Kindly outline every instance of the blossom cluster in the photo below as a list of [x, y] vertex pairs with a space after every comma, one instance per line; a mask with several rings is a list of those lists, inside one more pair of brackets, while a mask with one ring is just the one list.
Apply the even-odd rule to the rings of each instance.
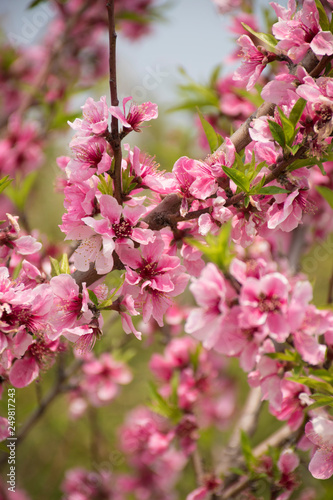
[[[73, 247], [58, 260], [37, 241], [37, 233], [28, 234], [20, 229], [17, 216], [8, 213], [0, 228], [0, 392], [7, 383], [21, 389], [40, 377], [72, 343], [76, 364], [67, 387], [70, 417], [81, 418], [89, 405], [98, 408], [109, 405], [119, 393], [120, 386], [131, 383], [133, 374], [116, 352], [93, 352], [96, 340], [101, 339], [105, 312], [120, 318], [123, 331], [136, 341], [162, 333], [166, 346], [163, 353], [153, 353], [148, 367], [153, 376], [150, 408], [138, 407], [130, 412], [119, 430], [119, 448], [127, 461], [128, 471], [89, 471], [79, 468], [68, 471], [62, 486], [65, 500], [103, 498], [126, 500], [133, 492], [138, 500], [174, 500], [176, 482], [193, 459], [199, 483], [186, 500], [203, 500], [228, 488], [228, 478], [198, 470], [199, 439], [206, 428], [229, 429], [237, 410], [236, 383], [228, 373], [228, 358], [237, 357], [251, 388], [260, 388], [262, 400], [267, 400], [270, 413], [288, 425], [291, 433], [298, 431], [277, 456], [259, 457], [247, 449], [237, 474], [266, 478], [278, 500], [287, 500], [298, 486], [296, 448], [312, 450], [309, 470], [315, 478], [326, 479], [333, 474], [332, 418], [330, 412], [333, 379], [330, 370], [333, 346], [333, 311], [328, 307], [318, 308], [313, 303], [313, 287], [305, 275], [296, 271], [295, 244], [301, 223], [305, 228], [304, 246], [313, 243], [313, 237], [326, 237], [332, 229], [332, 144], [333, 122], [331, 62], [333, 55], [331, 9], [312, 0], [304, 0], [300, 8], [291, 0], [286, 8], [271, 4], [279, 20], [272, 25], [272, 35], [260, 33], [252, 13], [238, 14], [231, 29], [239, 36], [241, 66], [233, 75], [214, 80], [214, 102], [219, 110], [218, 119], [199, 117], [211, 152], [204, 160], [181, 155], [167, 173], [136, 146], [120, 145], [128, 134], [140, 131], [159, 115], [156, 103], [134, 103], [126, 96], [121, 106], [108, 105], [105, 95], [96, 101], [90, 96], [82, 107], [82, 117], [63, 115], [75, 133], [69, 145], [72, 155], [57, 158], [63, 174], [57, 185], [63, 191], [65, 211], [60, 228]], [[101, 3], [73, 0], [57, 6], [59, 13], [47, 35], [45, 46], [35, 52], [35, 66], [45, 59], [51, 65], [57, 60], [53, 45], [65, 53], [56, 75], [52, 73], [41, 83], [50, 109], [59, 99], [67, 103], [62, 81], [72, 72], [83, 86], [105, 73], [105, 47], [102, 40], [107, 23]], [[0, 143], [1, 168], [4, 175], [18, 173], [24, 176], [41, 165], [43, 138], [37, 127], [23, 120], [27, 96], [7, 86], [4, 93], [9, 120], [8, 129]], [[127, 36], [135, 40], [150, 29], [144, 18], [153, 14], [151, 1], [114, 2], [119, 24]], [[23, 52], [17, 49], [8, 72], [19, 71], [24, 84], [34, 85], [34, 69], [25, 68]], [[197, 306], [176, 305], [173, 300], [184, 293], [187, 286]], [[219, 126], [225, 116], [238, 130], [230, 138]], [[215, 0], [223, 13], [239, 7], [242, 2]], [[73, 42], [66, 44], [66, 37], [67, 17], [73, 18]], [[0, 416], [0, 439], [7, 439], [7, 420]], [[242, 122], [254, 111], [259, 97], [263, 111]], [[115, 271], [120, 271], [116, 286], [109, 286]], [[31, 108], [41, 104], [31, 99]]]

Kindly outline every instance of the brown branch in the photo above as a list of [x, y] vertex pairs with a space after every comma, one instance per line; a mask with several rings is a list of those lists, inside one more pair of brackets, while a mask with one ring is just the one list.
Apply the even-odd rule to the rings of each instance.
[[202, 461], [199, 452], [198, 448], [196, 448], [191, 455], [192, 462], [196, 477], [197, 483], [198, 486], [202, 486], [204, 478], [204, 474], [203, 470]]
[[245, 404], [241, 412], [240, 417], [236, 423], [227, 446], [221, 453], [222, 459], [217, 469], [218, 473], [223, 475], [227, 472], [231, 465], [234, 465], [238, 458], [241, 451], [240, 446], [241, 431], [244, 430], [247, 434], [252, 435], [256, 428], [257, 424], [258, 415], [261, 408], [261, 388], [252, 388], [249, 393]]
[[[81, 366], [83, 360], [74, 360], [67, 370], [61, 370], [58, 375], [58, 377], [55, 384], [50, 390], [44, 397], [41, 401], [39, 405], [23, 424], [20, 430], [17, 434], [16, 447], [25, 439], [29, 432], [44, 414], [51, 403], [61, 394], [66, 390], [66, 382], [71, 375]], [[6, 454], [0, 461], [0, 466], [7, 462], [8, 457]]]
[[328, 294], [327, 299], [327, 303], [329, 304], [333, 303], [333, 271], [332, 271], [329, 282]]
[[[118, 106], [119, 102], [117, 92], [116, 60], [116, 42], [117, 36], [115, 28], [114, 0], [109, 0], [106, 5], [107, 5], [109, 28], [109, 81], [111, 100], [112, 106]], [[121, 168], [122, 158], [121, 143], [118, 124], [118, 119], [114, 116], [112, 116], [111, 125], [111, 135], [108, 139], [112, 148], [114, 156], [114, 169], [113, 173], [114, 187], [114, 196], [118, 203], [122, 205], [122, 189]]]
[[[262, 455], [266, 453], [270, 447], [283, 447], [285, 443], [293, 439], [296, 433], [292, 432], [288, 425], [281, 428], [264, 441], [253, 450], [253, 455], [258, 458]], [[235, 483], [230, 486], [228, 486], [215, 497], [219, 500], [229, 500], [242, 491], [249, 485], [251, 481], [250, 477], [245, 475], [240, 477]]]
[[[180, 218], [181, 197], [176, 194], [169, 194], [163, 199], [161, 203], [150, 212], [144, 219], [150, 229], [159, 230], [167, 226], [175, 228], [178, 221], [190, 220], [193, 215], [187, 214], [186, 218]], [[247, 146], [252, 140], [249, 133], [250, 124], [253, 119], [262, 116], [273, 114], [276, 106], [271, 103], [264, 103], [258, 108], [257, 112], [251, 115], [238, 130], [234, 132], [230, 138], [234, 145], [237, 152], [239, 152]], [[72, 275], [79, 285], [86, 281], [87, 287], [104, 276], [99, 274], [93, 269], [93, 264], [87, 272], [81, 272], [77, 271]], [[319, 74], [322, 70], [322, 66], [315, 56], [312, 51], [308, 51], [301, 64], [308, 72], [312, 71], [314, 75]], [[285, 168], [305, 151], [301, 148], [296, 155], [283, 160], [277, 164], [275, 169], [267, 176], [265, 184], [266, 184], [277, 178]], [[226, 206], [233, 205], [241, 201], [244, 197], [244, 193], [238, 193], [227, 200]], [[225, 143], [220, 146], [219, 151], [224, 151]], [[198, 217], [202, 213], [206, 213], [206, 208], [204, 212], [198, 211]], [[112, 78], [110, 72], [110, 89]], [[121, 191], [117, 196], [121, 199]], [[110, 43], [113, 38], [110, 34]], [[110, 10], [109, 3], [108, 1], [108, 9]]]

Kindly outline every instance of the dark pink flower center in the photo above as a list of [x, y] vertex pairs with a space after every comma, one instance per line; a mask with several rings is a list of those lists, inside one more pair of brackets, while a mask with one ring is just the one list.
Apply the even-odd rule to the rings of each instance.
[[132, 228], [129, 222], [122, 219], [121, 219], [119, 223], [118, 224], [114, 224], [113, 223], [112, 228], [115, 234], [116, 238], [127, 238], [131, 236], [132, 234]]
[[143, 260], [143, 266], [141, 270], [140, 271], [140, 275], [143, 280], [145, 279], [149, 279], [154, 276], [155, 276], [160, 273], [156, 271], [157, 263], [158, 262], [148, 262], [145, 260]]
[[282, 304], [281, 300], [277, 295], [273, 295], [269, 297], [263, 294], [260, 294], [258, 304], [259, 310], [263, 313], [273, 312], [280, 311]]

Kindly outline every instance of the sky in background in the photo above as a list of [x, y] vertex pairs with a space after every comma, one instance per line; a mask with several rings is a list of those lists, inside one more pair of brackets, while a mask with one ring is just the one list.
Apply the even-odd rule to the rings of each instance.
[[[234, 37], [228, 29], [230, 22], [230, 16], [220, 16], [212, 0], [170, 0], [170, 6], [165, 11], [166, 22], [154, 23], [152, 34], [134, 43], [129, 41], [120, 35], [117, 42], [119, 77], [118, 75], [120, 97], [131, 94], [137, 103], [149, 100], [155, 100], [161, 105], [170, 106], [175, 103], [177, 93], [176, 88], [179, 83], [184, 82], [184, 78], [180, 76], [178, 68], [183, 67], [188, 74], [196, 80], [203, 83], [208, 80], [210, 74], [215, 66], [225, 61], [227, 57], [235, 48]], [[38, 12], [43, 13], [45, 19], [45, 6], [39, 6], [32, 10], [25, 10], [31, 0], [0, 0], [0, 14], [2, 18], [2, 25], [8, 37], [22, 36], [27, 23], [32, 22]], [[31, 43], [37, 43], [48, 25], [45, 21], [31, 39]], [[238, 65], [232, 64], [228, 69], [228, 63], [225, 63], [224, 75], [233, 70]], [[261, 0], [261, 5], [268, 7], [269, 1]], [[286, 0], [282, 0], [282, 4], [286, 5]], [[48, 20], [52, 19], [51, 11]]]

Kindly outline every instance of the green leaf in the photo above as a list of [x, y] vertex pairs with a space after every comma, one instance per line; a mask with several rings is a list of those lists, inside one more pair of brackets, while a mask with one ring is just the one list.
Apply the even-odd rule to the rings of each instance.
[[4, 191], [6, 188], [12, 181], [12, 180], [8, 175], [4, 177], [0, 180], [0, 193]]
[[210, 77], [210, 82], [209, 80], [210, 87], [214, 87], [219, 77], [221, 72], [222, 66], [223, 65], [219, 64], [214, 67]]
[[271, 120], [268, 120], [268, 124], [273, 138], [280, 146], [284, 148], [286, 143], [284, 132], [283, 128], [278, 124]]
[[249, 468], [250, 469], [251, 469], [254, 462], [255, 462], [255, 458], [252, 451], [252, 448], [249, 437], [243, 429], [241, 429], [241, 437], [240, 442], [243, 455], [246, 463]]
[[317, 391], [322, 392], [325, 394], [333, 395], [333, 386], [330, 384], [326, 382], [317, 380], [313, 378], [302, 376], [296, 377], [290, 376], [292, 377], [287, 377], [288, 380], [291, 380], [307, 386]]
[[291, 172], [300, 168], [305, 167], [309, 167], [317, 165], [320, 169], [323, 175], [327, 175], [327, 174], [324, 169], [322, 162], [331, 161], [333, 160], [333, 155], [329, 155], [324, 157], [319, 160], [316, 158], [312, 158], [298, 159], [294, 162], [288, 167], [288, 171]]
[[214, 262], [220, 269], [224, 270], [228, 269], [230, 263], [232, 259], [232, 249], [230, 241], [230, 236], [231, 226], [230, 222], [223, 224], [218, 235], [216, 236], [208, 234], [205, 239], [206, 245], [192, 238], [186, 238], [186, 243], [197, 248], [207, 257], [209, 261]]
[[149, 383], [150, 392], [150, 396], [153, 404], [149, 405], [152, 410], [161, 415], [171, 420], [175, 423], [179, 421], [182, 416], [182, 411], [178, 408], [176, 406], [172, 405], [161, 396], [158, 391], [156, 387], [153, 383]]
[[306, 101], [302, 98], [301, 98], [296, 101], [290, 113], [289, 118], [290, 122], [292, 123], [295, 128], [301, 116], [306, 105]]
[[190, 352], [190, 359], [194, 372], [196, 372], [199, 366], [199, 357], [202, 349], [201, 348], [201, 344], [198, 343], [198, 344], [194, 352]]
[[235, 94], [245, 99], [253, 104], [257, 107], [260, 107], [263, 103], [264, 101], [261, 96], [260, 93], [254, 94], [254, 93], [241, 88], [233, 87], [232, 90]]
[[325, 10], [320, 0], [315, 0], [315, 2], [319, 15], [319, 23], [323, 31], [330, 31], [330, 23], [325, 11]]
[[244, 28], [250, 33], [262, 41], [267, 45], [274, 49], [278, 42], [277, 41], [274, 37], [273, 35], [254, 31], [252, 28], [245, 23], [241, 23]]
[[230, 467], [229, 470], [233, 473], [237, 475], [244, 476], [245, 472], [245, 471], [239, 468], [235, 467]]
[[199, 115], [202, 126], [207, 139], [211, 152], [212, 153], [222, 144], [222, 140], [221, 138], [216, 132], [211, 124], [205, 119], [203, 115], [199, 109], [197, 109], [198, 115]]
[[51, 275], [52, 277], [57, 276], [61, 274], [59, 263], [55, 258], [51, 257], [50, 256], [51, 270]]
[[23, 212], [25, 207], [26, 202], [29, 194], [37, 177], [38, 172], [34, 171], [26, 176], [21, 180], [17, 179], [15, 184], [9, 185], [5, 193], [20, 211]]
[[243, 191], [247, 193], [249, 192], [250, 188], [250, 181], [246, 176], [246, 175], [236, 169], [223, 166], [222, 166], [224, 173]]
[[68, 255], [65, 253], [64, 253], [60, 262], [60, 269], [61, 273], [68, 274], [70, 274], [70, 269], [68, 259]]
[[255, 193], [250, 192], [252, 193], [250, 194], [256, 194], [271, 195], [283, 193], [289, 193], [289, 191], [283, 188], [282, 188], [275, 186], [264, 186], [266, 187], [261, 187], [261, 188], [255, 191]]
[[88, 289], [87, 289], [89, 296], [90, 299], [97, 308], [98, 306], [98, 299], [96, 295], [92, 290]]
[[272, 359], [277, 359], [282, 361], [295, 362], [296, 362], [300, 360], [300, 356], [297, 352], [288, 350], [284, 351], [286, 352], [280, 352], [266, 353], [266, 356]]
[[280, 108], [278, 108], [278, 110], [280, 117], [284, 134], [285, 140], [287, 145], [291, 146], [295, 135], [295, 127], [293, 124], [286, 116]]
[[28, 6], [29, 9], [31, 9], [42, 3], [44, 3], [47, 1], [45, 0], [33, 0]]
[[[105, 176], [102, 174], [98, 175], [98, 177], [100, 180], [100, 182], [97, 187], [99, 191], [103, 194], [107, 194], [113, 196], [113, 188], [112, 181], [111, 177], [107, 174], [106, 175], [106, 179]], [[113, 160], [112, 163], [113, 165]]]
[[307, 411], [311, 410], [325, 406], [333, 406], [333, 397], [327, 396], [323, 394], [311, 394], [310, 398], [315, 400], [315, 403], [314, 403], [307, 407]]
[[321, 195], [329, 204], [332, 209], [333, 209], [333, 190], [332, 190], [325, 186], [315, 186], [316, 189]]

